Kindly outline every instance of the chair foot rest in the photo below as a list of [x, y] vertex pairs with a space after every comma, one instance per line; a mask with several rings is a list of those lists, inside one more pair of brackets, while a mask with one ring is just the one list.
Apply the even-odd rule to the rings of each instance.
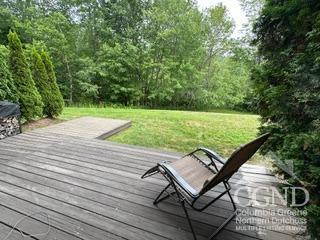
[[144, 173], [141, 177], [141, 179], [143, 179], [151, 176], [158, 173], [159, 171], [159, 170], [158, 166], [155, 166], [151, 168]]

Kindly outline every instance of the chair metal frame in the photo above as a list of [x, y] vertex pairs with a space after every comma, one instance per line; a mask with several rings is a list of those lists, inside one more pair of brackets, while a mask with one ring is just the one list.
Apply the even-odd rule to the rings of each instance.
[[[190, 190], [190, 186], [172, 169], [171, 170], [167, 162], [157, 163], [157, 165], [150, 169], [141, 176], [142, 179], [149, 177], [155, 174], [160, 173], [166, 178], [169, 183], [154, 200], [153, 204], [156, 205], [169, 197], [177, 196], [176, 200], [181, 204], [185, 214], [193, 236], [195, 240], [197, 239], [193, 226], [186, 207], [186, 203], [193, 209], [197, 211], [202, 212], [227, 193], [229, 197], [233, 208], [232, 214], [213, 232], [208, 239], [212, 239], [234, 218], [237, 214], [238, 210], [230, 192], [231, 187], [228, 181], [239, 168], [243, 163], [235, 170], [230, 172], [227, 176], [224, 176], [222, 180], [203, 188], [201, 191], [196, 193]], [[216, 153], [206, 148], [199, 148], [183, 157], [190, 156], [195, 158], [216, 175], [230, 159], [237, 154], [243, 149], [253, 143], [258, 142], [258, 148], [248, 154], [248, 158], [244, 162], [250, 158], [268, 138], [270, 134], [264, 134], [255, 140], [237, 149], [227, 161]], [[220, 183], [223, 183], [225, 190], [203, 206], [196, 206], [197, 201], [208, 191]], [[195, 154], [198, 152], [204, 152], [210, 161], [208, 165]], [[174, 191], [169, 193], [168, 187], [172, 187]], [[220, 163], [222, 166], [219, 170], [216, 162]], [[167, 194], [163, 196], [166, 191]]]
[[[166, 178], [169, 183], [160, 193], [156, 198], [153, 203], [155, 205], [168, 198], [176, 194], [177, 196], [176, 200], [180, 203], [183, 209], [185, 214], [193, 236], [195, 240], [197, 239], [194, 229], [185, 204], [186, 202], [193, 209], [197, 211], [202, 212], [219, 199], [227, 193], [233, 206], [233, 212], [219, 227], [208, 239], [212, 239], [237, 215], [237, 208], [235, 203], [230, 192], [231, 187], [228, 181], [231, 176], [227, 179], [223, 181], [223, 186], [224, 184], [226, 190], [224, 191], [212, 200], [203, 206], [199, 207], [195, 206], [197, 202], [203, 194], [194, 195], [184, 190], [186, 186], [179, 182], [175, 181], [175, 177], [162, 163], [158, 163], [156, 167], [152, 168], [142, 175], [141, 179], [151, 176], [155, 174], [160, 173]], [[211, 168], [210, 169], [215, 175], [219, 170], [214, 160], [218, 161], [219, 163], [224, 164], [225, 162], [220, 156], [206, 148], [198, 148], [198, 149], [186, 155], [194, 156], [200, 161], [208, 166], [213, 166], [215, 170]], [[211, 161], [209, 164], [207, 164], [194, 154], [200, 151], [205, 153]], [[172, 192], [168, 192], [167, 189], [171, 187], [175, 190]], [[166, 192], [167, 193], [165, 196], [161, 196]]]

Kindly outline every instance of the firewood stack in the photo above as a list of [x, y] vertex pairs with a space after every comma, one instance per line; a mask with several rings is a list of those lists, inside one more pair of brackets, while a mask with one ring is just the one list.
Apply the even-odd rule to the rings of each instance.
[[21, 133], [20, 122], [19, 120], [20, 116], [20, 109], [19, 105], [8, 102], [4, 101], [6, 102], [0, 102], [0, 140], [4, 139], [4, 138], [16, 135], [20, 133]]
[[18, 118], [15, 116], [11, 117], [3, 118], [0, 118], [0, 140], [10, 136], [12, 136], [16, 135], [20, 133], [20, 126]]

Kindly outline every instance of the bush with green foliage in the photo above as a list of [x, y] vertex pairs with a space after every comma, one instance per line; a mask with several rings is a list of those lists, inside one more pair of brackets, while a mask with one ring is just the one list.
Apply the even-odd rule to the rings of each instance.
[[19, 101], [21, 108], [22, 116], [28, 120], [34, 119], [34, 118], [42, 116], [42, 111], [43, 105], [41, 97], [38, 91], [32, 78], [31, 72], [25, 56], [23, 51], [21, 42], [18, 36], [15, 32], [10, 31], [8, 35], [9, 47], [9, 64], [10, 70], [12, 74], [14, 82], [18, 92]]
[[8, 55], [8, 50], [5, 46], [1, 45], [0, 46], [0, 101], [6, 100], [14, 102], [18, 101], [17, 95], [16, 88], [13, 81], [12, 76], [7, 63]]
[[40, 59], [43, 64], [45, 71], [47, 74], [47, 81], [46, 86], [49, 92], [49, 99], [50, 101], [47, 106], [47, 109], [45, 109], [45, 114], [50, 117], [54, 117], [58, 116], [62, 112], [64, 105], [64, 101], [58, 85], [57, 83], [53, 65], [49, 55], [45, 50], [42, 50], [40, 54], [41, 55]]
[[139, 71], [138, 66], [138, 49], [134, 46], [130, 44], [122, 44], [124, 45], [116, 44], [113, 48], [105, 44], [100, 52], [98, 59], [99, 64], [97, 68], [98, 75], [100, 79], [103, 79], [100, 90], [101, 98], [105, 101], [109, 102], [120, 103], [124, 105], [130, 105], [134, 103], [137, 103], [142, 94], [138, 88], [137, 80]]
[[51, 106], [53, 101], [52, 96], [52, 94], [49, 83], [46, 68], [42, 60], [40, 55], [34, 47], [32, 50], [31, 56], [31, 60], [32, 64], [31, 66], [32, 76], [37, 88], [39, 93], [40, 93], [44, 106], [43, 111], [44, 115], [51, 116]]
[[302, 184], [310, 191], [311, 198], [307, 206], [309, 229], [313, 236], [319, 238], [320, 230], [320, 2], [316, 0], [305, 1], [301, 0], [293, 0], [278, 1], [268, 0], [255, 26], [256, 40], [261, 61], [260, 66], [253, 71], [258, 110], [262, 117], [262, 132], [268, 131], [272, 133], [269, 143], [265, 145], [264, 151], [272, 150], [278, 154], [280, 158], [293, 160], [295, 173], [300, 180], [289, 178], [290, 183]]

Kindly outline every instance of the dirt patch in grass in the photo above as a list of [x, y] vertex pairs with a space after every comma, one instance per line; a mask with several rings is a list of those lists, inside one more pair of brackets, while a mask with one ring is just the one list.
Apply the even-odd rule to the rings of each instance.
[[22, 131], [25, 132], [33, 130], [33, 129], [45, 127], [62, 122], [65, 120], [59, 119], [45, 118], [43, 119], [42, 119], [31, 121], [22, 125]]

